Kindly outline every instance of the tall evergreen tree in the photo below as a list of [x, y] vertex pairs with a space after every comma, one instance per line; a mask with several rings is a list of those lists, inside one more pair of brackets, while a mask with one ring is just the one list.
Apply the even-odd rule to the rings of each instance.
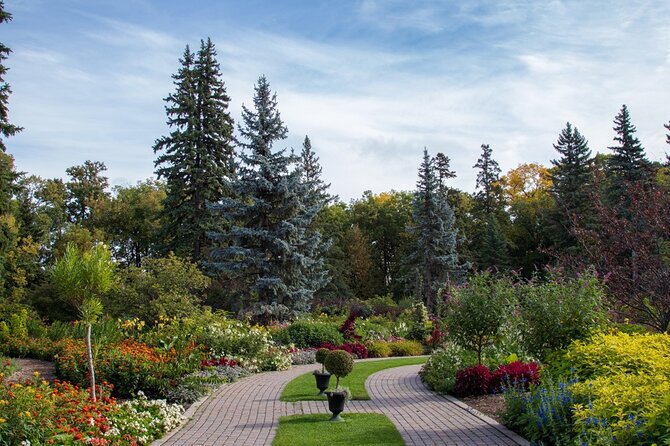
[[477, 200], [481, 203], [484, 213], [488, 215], [493, 212], [498, 210], [501, 204], [502, 189], [498, 183], [501, 170], [497, 162], [492, 156], [492, 150], [488, 144], [481, 144], [482, 154], [473, 168], [478, 168], [479, 172], [477, 176], [476, 187], [479, 191], [476, 195]]
[[635, 137], [636, 128], [631, 122], [630, 115], [625, 103], [614, 121], [615, 126], [613, 128], [616, 133], [614, 140], [618, 145], [608, 148], [614, 152], [610, 160], [608, 167], [608, 172], [611, 183], [609, 190], [610, 199], [615, 202], [619, 201], [622, 196], [626, 194], [627, 185], [646, 181], [649, 177], [650, 162], [645, 157], [644, 149], [637, 137]]
[[309, 201], [322, 208], [327, 203], [337, 198], [331, 197], [327, 191], [330, 185], [323, 182], [321, 178], [322, 170], [319, 160], [312, 148], [311, 141], [306, 134], [303, 144], [300, 157], [300, 164], [302, 171], [302, 180], [307, 186], [310, 191]]
[[480, 269], [493, 269], [501, 271], [506, 270], [509, 266], [510, 262], [507, 239], [500, 226], [497, 219], [493, 214], [489, 214], [484, 223], [482, 239], [478, 262]]
[[435, 161], [428, 156], [428, 151], [424, 148], [424, 157], [419, 169], [419, 177], [413, 203], [413, 223], [412, 230], [416, 236], [416, 244], [410, 258], [415, 267], [415, 288], [418, 296], [430, 311], [434, 309], [437, 290], [448, 281], [453, 280], [464, 271], [464, 265], [460, 265], [456, 249], [457, 241], [457, 232], [454, 214], [447, 201], [446, 196], [440, 193], [440, 187], [439, 180], [436, 174]]
[[[3, 138], [11, 137], [23, 129], [9, 123], [8, 118], [8, 104], [9, 96], [12, 92], [9, 84], [4, 81], [4, 77], [9, 69], [3, 64], [12, 50], [0, 42], [0, 151], [6, 152], [6, 147]], [[12, 20], [12, 15], [8, 12], [4, 10], [4, 1], [0, 1], [0, 24], [8, 22]]]
[[451, 179], [456, 177], [456, 173], [450, 169], [450, 158], [439, 151], [434, 158], [434, 162], [437, 175], [439, 191], [442, 193], [446, 194], [447, 190], [446, 182]]
[[211, 228], [211, 216], [207, 206], [207, 202], [216, 202], [231, 194], [229, 184], [234, 175], [234, 151], [233, 120], [228, 111], [230, 99], [226, 91], [212, 40], [202, 41], [197, 55], [192, 53], [187, 45], [181, 61], [181, 68], [173, 77], [176, 90], [165, 99], [168, 126], [173, 129], [170, 134], [157, 140], [154, 146], [154, 152], [163, 152], [155, 161], [157, 177], [166, 179], [167, 191], [163, 213], [165, 224], [163, 231], [168, 241], [168, 249], [180, 255], [188, 255], [196, 262], [201, 260], [206, 254], [208, 240], [205, 233]]
[[561, 155], [560, 159], [550, 161], [554, 166], [551, 172], [551, 178], [552, 184], [551, 191], [556, 203], [557, 208], [552, 217], [555, 237], [558, 243], [563, 246], [574, 246], [578, 243], [572, 233], [572, 218], [577, 217], [583, 220], [588, 218], [590, 207], [590, 194], [593, 175], [591, 171], [591, 152], [583, 135], [568, 122], [559, 136], [557, 143], [553, 145], [555, 150]]
[[287, 130], [278, 112], [276, 95], [271, 92], [267, 79], [262, 75], [255, 87], [254, 106], [251, 110], [243, 106], [242, 119], [244, 124], [237, 128], [245, 141], [242, 145], [247, 150], [241, 154], [242, 163], [239, 169], [239, 178], [233, 183], [236, 199], [225, 199], [211, 208], [233, 224], [228, 232], [211, 233], [212, 238], [220, 242], [221, 247], [213, 251], [211, 267], [222, 272], [224, 276], [236, 282], [236, 288], [242, 291], [241, 295], [256, 297], [256, 304], [281, 304], [295, 311], [308, 311], [315, 290], [326, 284], [327, 278], [322, 259], [310, 257], [309, 253], [317, 250], [312, 244], [319, 241], [307, 235], [307, 231], [316, 215], [316, 207], [305, 206], [304, 199], [308, 193], [308, 188], [301, 178], [303, 174], [302, 169], [293, 167], [299, 163], [299, 158], [292, 154], [286, 154], [284, 150], [272, 152], [273, 144], [286, 138]]

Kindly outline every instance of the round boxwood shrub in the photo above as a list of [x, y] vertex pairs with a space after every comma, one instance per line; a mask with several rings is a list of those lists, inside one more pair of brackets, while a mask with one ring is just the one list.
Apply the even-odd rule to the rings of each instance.
[[294, 344], [297, 348], [317, 347], [325, 342], [339, 345], [344, 342], [344, 337], [338, 330], [338, 326], [335, 324], [305, 320], [297, 321], [273, 334], [273, 338], [277, 341], [284, 344]]
[[332, 351], [326, 348], [321, 348], [319, 349], [318, 349], [315, 356], [316, 362], [322, 365], [322, 369], [321, 373], [324, 373], [324, 365], [327, 355]]
[[347, 352], [343, 350], [333, 350], [328, 353], [324, 362], [325, 369], [337, 378], [336, 385], [336, 389], [338, 389], [340, 378], [347, 376], [352, 371], [354, 364], [353, 357]]

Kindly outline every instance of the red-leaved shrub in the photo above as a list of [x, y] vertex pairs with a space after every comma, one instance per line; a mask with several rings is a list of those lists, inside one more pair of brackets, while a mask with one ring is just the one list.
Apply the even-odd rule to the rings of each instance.
[[506, 386], [512, 384], [523, 384], [525, 388], [529, 388], [531, 384], [536, 385], [539, 380], [538, 367], [536, 363], [532, 362], [524, 364], [520, 361], [516, 361], [505, 365], [500, 365], [491, 377], [489, 385], [491, 392], [499, 392], [502, 386]]
[[343, 350], [349, 353], [353, 356], [358, 359], [365, 359], [369, 357], [368, 349], [362, 344], [357, 342], [353, 343], [347, 343], [337, 346], [331, 343], [325, 342], [318, 347], [321, 348], [325, 348], [331, 350]]
[[489, 386], [489, 382], [491, 378], [491, 374], [488, 368], [482, 365], [477, 365], [472, 367], [467, 368], [457, 371], [454, 389], [454, 393], [458, 396], [464, 396], [483, 395], [488, 393]]

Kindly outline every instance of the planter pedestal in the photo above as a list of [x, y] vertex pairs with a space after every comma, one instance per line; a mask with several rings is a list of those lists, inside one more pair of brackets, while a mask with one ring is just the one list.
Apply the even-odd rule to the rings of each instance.
[[329, 421], [343, 421], [339, 414], [344, 410], [346, 399], [346, 394], [341, 392], [325, 392], [327, 396], [328, 400], [328, 404], [329, 410], [334, 414]]
[[316, 370], [314, 373], [316, 381], [316, 386], [319, 390], [318, 396], [325, 396], [325, 391], [329, 386], [330, 377], [331, 377], [330, 373], [326, 372], [323, 373]]

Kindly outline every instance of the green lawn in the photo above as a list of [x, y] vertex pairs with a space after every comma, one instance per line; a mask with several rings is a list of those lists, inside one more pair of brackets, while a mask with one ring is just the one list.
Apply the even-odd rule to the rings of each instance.
[[313, 415], [297, 415], [281, 417], [277, 434], [272, 444], [274, 446], [318, 446], [325, 445], [368, 446], [381, 445], [400, 446], [405, 444], [396, 428], [386, 416], [381, 414], [346, 414], [346, 408], [342, 415], [343, 422], [329, 422], [330, 415], [323, 414]]
[[[370, 398], [365, 388], [365, 381], [372, 374], [385, 369], [400, 366], [422, 364], [426, 362], [427, 357], [407, 357], [405, 358], [395, 358], [373, 361], [356, 362], [351, 374], [341, 380], [340, 385], [348, 387], [352, 394], [352, 399], [361, 400], [369, 400]], [[326, 400], [326, 396], [318, 396], [318, 391], [312, 371], [296, 378], [288, 383], [281, 395], [280, 400], [286, 402], [320, 400]], [[332, 389], [335, 387], [336, 377], [331, 377], [330, 384]]]

